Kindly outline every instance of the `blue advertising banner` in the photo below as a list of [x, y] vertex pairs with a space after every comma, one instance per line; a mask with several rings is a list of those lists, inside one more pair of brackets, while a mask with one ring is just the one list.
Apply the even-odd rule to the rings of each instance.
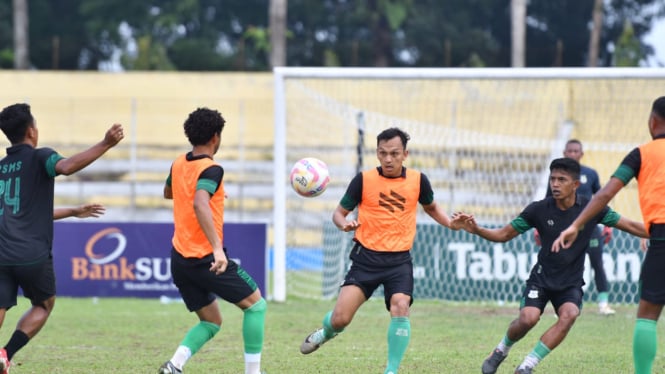
[[[106, 297], [179, 297], [177, 288], [173, 285], [170, 270], [170, 253], [172, 246], [173, 224], [159, 223], [103, 223], [55, 222], [54, 229], [53, 255], [56, 275], [57, 294], [61, 296], [87, 297], [91, 296]], [[228, 257], [241, 265], [255, 280], [264, 295], [266, 291], [267, 255], [267, 224], [257, 223], [225, 223], [224, 228], [224, 242]]]

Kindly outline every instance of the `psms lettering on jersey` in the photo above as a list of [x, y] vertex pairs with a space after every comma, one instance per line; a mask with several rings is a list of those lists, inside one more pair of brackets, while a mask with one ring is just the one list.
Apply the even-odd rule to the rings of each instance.
[[127, 246], [127, 239], [119, 229], [111, 227], [99, 231], [89, 238], [85, 246], [85, 257], [71, 257], [72, 273], [72, 280], [108, 280], [141, 281], [155, 280], [160, 281], [167, 281], [171, 279], [170, 268], [170, 258], [158, 257], [140, 257], [132, 262], [127, 257], [123, 255]]
[[[524, 251], [510, 250], [505, 250], [504, 244], [500, 243], [493, 244], [491, 253], [476, 250], [476, 244], [471, 242], [452, 242], [447, 246], [447, 250], [455, 254], [455, 274], [457, 279], [487, 280], [506, 281], [512, 279], [516, 276], [523, 281], [527, 279], [533, 266], [537, 261], [538, 252], [528, 253]], [[608, 253], [603, 253], [603, 260], [608, 282], [637, 282], [639, 278], [641, 260], [638, 253], [631, 252], [627, 253], [615, 253], [615, 257]], [[584, 278], [587, 287], [592, 279], [588, 256], [586, 260]]]

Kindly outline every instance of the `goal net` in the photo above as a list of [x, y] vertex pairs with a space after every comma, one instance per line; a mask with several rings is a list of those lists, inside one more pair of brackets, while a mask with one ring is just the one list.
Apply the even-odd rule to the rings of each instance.
[[[654, 69], [393, 69], [351, 68], [276, 68], [275, 75], [274, 219], [273, 224], [274, 261], [273, 297], [280, 302], [288, 295], [313, 298], [334, 298], [348, 266], [348, 255], [353, 234], [338, 231], [331, 222], [332, 213], [357, 171], [377, 166], [376, 135], [385, 128], [398, 126], [411, 135], [406, 166], [420, 170], [430, 178], [437, 202], [446, 212], [463, 211], [472, 213], [482, 225], [498, 226], [507, 224], [530, 202], [544, 198], [551, 159], [561, 157], [566, 140], [574, 137], [583, 143], [585, 155], [581, 162], [596, 169], [604, 184], [629, 150], [650, 140], [646, 122], [652, 101], [663, 94], [665, 72]], [[463, 232], [453, 232], [437, 225], [421, 210], [418, 215], [418, 232], [413, 249], [417, 297], [453, 300], [516, 301], [538, 250], [531, 231], [506, 244], [491, 243]], [[610, 297], [612, 302], [635, 302], [641, 256], [638, 239], [614, 230], [615, 238], [605, 248], [605, 268], [611, 286]], [[302, 157], [316, 157], [328, 163], [332, 180], [325, 194], [315, 198], [302, 198], [288, 187], [288, 174], [292, 164]], [[610, 203], [621, 215], [641, 220], [634, 181]], [[587, 265], [585, 299], [595, 300], [594, 276]]]

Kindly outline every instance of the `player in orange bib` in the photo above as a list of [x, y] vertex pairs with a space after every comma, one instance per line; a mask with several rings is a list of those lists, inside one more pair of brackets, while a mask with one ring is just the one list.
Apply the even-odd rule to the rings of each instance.
[[164, 198], [173, 199], [174, 229], [171, 254], [171, 271], [173, 279], [189, 311], [197, 314], [200, 322], [189, 330], [171, 358], [160, 367], [158, 374], [182, 373], [182, 368], [189, 359], [193, 355], [220, 330], [222, 318], [217, 301], [217, 296], [243, 310], [243, 330], [245, 361], [245, 374], [259, 374], [261, 354], [264, 336], [264, 322], [267, 305], [253, 279], [236, 263], [227, 259], [226, 250], [223, 246], [223, 223], [224, 203], [223, 168], [213, 160], [213, 156], [218, 150], [225, 121], [218, 111], [201, 107], [190, 114], [184, 125], [185, 133], [193, 147], [191, 151], [178, 157], [172, 165], [164, 190]]
[[633, 339], [633, 353], [635, 374], [651, 373], [656, 354], [657, 342], [657, 331], [656, 324], [661, 314], [665, 300], [665, 201], [663, 197], [665, 190], [665, 110], [665, 96], [661, 96], [653, 102], [648, 122], [648, 127], [652, 141], [635, 148], [627, 154], [606, 185], [598, 192], [570, 226], [562, 233], [552, 246], [552, 251], [566, 250], [574, 244], [580, 230], [597, 212], [602, 210], [614, 197], [618, 192], [634, 178], [637, 180], [639, 200], [644, 225], [649, 235], [649, 248], [643, 262], [640, 274], [640, 297]]
[[[303, 354], [309, 354], [344, 330], [362, 304], [369, 299], [379, 285], [383, 285], [386, 308], [390, 313], [391, 318], [388, 330], [388, 355], [385, 373], [397, 373], [411, 336], [409, 313], [413, 298], [413, 266], [410, 252], [416, 233], [416, 216], [418, 204], [422, 205], [426, 213], [443, 226], [457, 230], [463, 222], [453, 222], [434, 200], [433, 190], [427, 177], [419, 172], [402, 166], [408, 155], [407, 144], [410, 135], [397, 128], [389, 128], [377, 135], [377, 156], [380, 166], [360, 173], [351, 181], [332, 217], [333, 223], [341, 230], [347, 232], [355, 230], [354, 245], [350, 255], [352, 263], [343, 283], [334, 309], [323, 318], [323, 326], [306, 337], [300, 349]], [[357, 206], [359, 218], [350, 220], [346, 218]]]

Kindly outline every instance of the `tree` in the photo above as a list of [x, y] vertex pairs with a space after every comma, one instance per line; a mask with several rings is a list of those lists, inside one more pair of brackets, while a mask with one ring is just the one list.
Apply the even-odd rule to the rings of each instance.
[[273, 67], [286, 65], [286, 45], [287, 41], [286, 36], [287, 4], [287, 0], [271, 0], [269, 10], [270, 38], [270, 66]]
[[644, 55], [640, 41], [635, 36], [631, 21], [626, 20], [624, 24], [624, 30], [617, 41], [614, 56], [614, 65], [618, 67], [632, 67], [639, 66], [639, 62], [643, 59]]
[[603, 21], [603, 0], [595, 0], [595, 1], [592, 13], [592, 26], [589, 44], [588, 61], [587, 66], [592, 67], [596, 67], [598, 62], [598, 53], [599, 49], [600, 37]]
[[511, 0], [511, 45], [512, 49], [511, 58], [511, 67], [524, 67], [525, 65], [526, 19], [526, 6], [527, 8], [526, 0]]
[[29, 55], [29, 43], [28, 0], [13, 0], [13, 18], [14, 26], [13, 30], [14, 34], [14, 68], [24, 70], [30, 68]]

